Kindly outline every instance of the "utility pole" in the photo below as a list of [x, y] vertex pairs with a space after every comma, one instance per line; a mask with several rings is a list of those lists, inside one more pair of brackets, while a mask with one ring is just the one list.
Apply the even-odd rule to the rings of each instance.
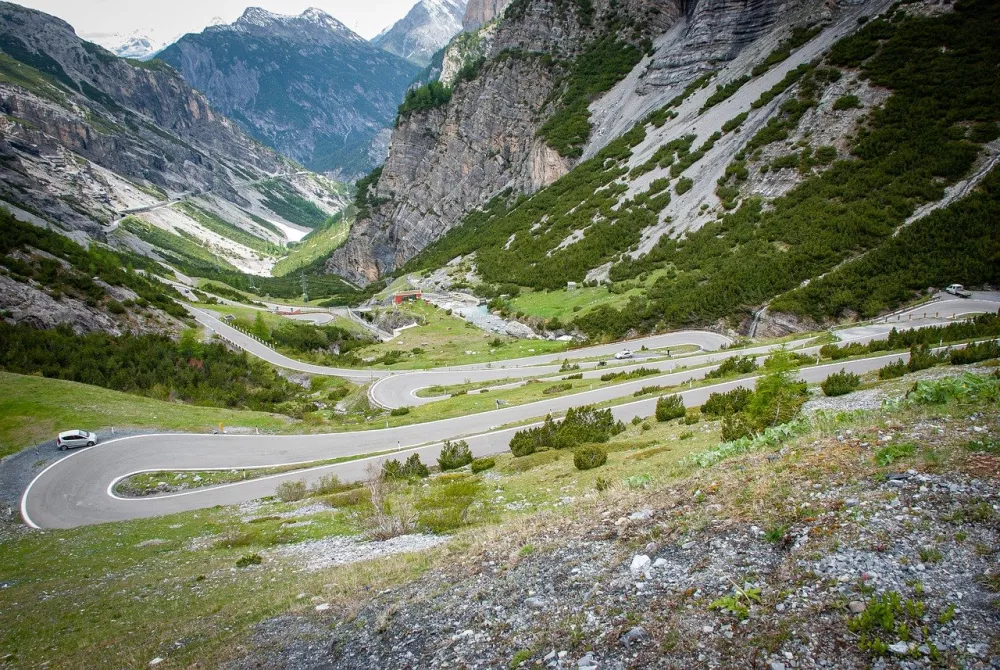
[[302, 292], [302, 296], [303, 302], [308, 302], [308, 289], [307, 278], [303, 270], [300, 273], [300, 277]]

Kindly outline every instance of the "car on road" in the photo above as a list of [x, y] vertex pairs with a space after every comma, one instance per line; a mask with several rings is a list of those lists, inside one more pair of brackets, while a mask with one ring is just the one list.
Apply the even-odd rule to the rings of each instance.
[[960, 284], [952, 284], [945, 289], [946, 292], [955, 296], [965, 298], [969, 298], [973, 295], [964, 289], [964, 286]]
[[614, 357], [616, 360], [620, 360], [629, 359], [633, 358], [633, 354], [630, 350], [626, 349], [615, 354]]
[[96, 445], [99, 441], [97, 435], [91, 432], [83, 430], [72, 430], [63, 432], [58, 435], [56, 443], [60, 450], [64, 451], [71, 448], [82, 447], [86, 446], [88, 447]]

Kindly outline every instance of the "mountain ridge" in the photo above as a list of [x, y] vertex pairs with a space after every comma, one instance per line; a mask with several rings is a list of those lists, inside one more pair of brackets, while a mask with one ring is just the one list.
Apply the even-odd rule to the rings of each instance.
[[212, 26], [197, 34], [187, 34], [158, 54], [158, 58], [176, 68], [190, 85], [203, 92], [216, 108], [235, 119], [254, 137], [313, 170], [349, 176], [363, 173], [381, 161], [386, 139], [397, 105], [419, 68], [372, 45], [331, 16], [314, 8], [295, 16], [277, 15], [259, 8], [248, 8], [234, 24]]

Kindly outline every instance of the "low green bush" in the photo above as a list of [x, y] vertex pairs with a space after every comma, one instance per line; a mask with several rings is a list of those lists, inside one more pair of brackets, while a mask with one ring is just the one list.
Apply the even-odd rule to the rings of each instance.
[[312, 496], [326, 495], [330, 494], [337, 493], [351, 487], [351, 485], [346, 485], [341, 483], [337, 475], [333, 474], [321, 477], [311, 488], [309, 492]]
[[243, 556], [236, 561], [235, 567], [240, 568], [245, 568], [254, 565], [258, 565], [262, 563], [262, 557], [256, 553], [252, 553]]
[[857, 95], [850, 94], [842, 96], [835, 101], [833, 105], [833, 110], [837, 111], [849, 109], [854, 109], [862, 107], [860, 100]]
[[841, 371], [827, 377], [821, 385], [824, 394], [829, 397], [844, 395], [854, 391], [861, 386], [861, 378], [855, 374], [842, 369]]
[[970, 344], [960, 349], [953, 350], [950, 355], [950, 361], [952, 365], [962, 365], [975, 363], [996, 358], [1000, 358], [1000, 344], [996, 341], [989, 341], [974, 344]]
[[903, 377], [907, 371], [907, 365], [903, 360], [898, 360], [879, 369], [878, 376], [880, 380], [885, 380]]
[[605, 449], [597, 445], [586, 445], [575, 450], [574, 455], [574, 465], [579, 470], [587, 470], [602, 466], [607, 462], [607, 453]]
[[677, 418], [684, 417], [687, 412], [682, 399], [679, 395], [674, 394], [669, 396], [660, 397], [657, 401], [655, 415], [657, 421], [664, 422]]
[[915, 372], [933, 367], [943, 362], [945, 359], [944, 355], [934, 354], [926, 344], [911, 346], [909, 362], [907, 364], [907, 370], [910, 372]]
[[495, 459], [491, 457], [484, 458], [475, 458], [470, 465], [472, 473], [477, 473], [491, 469], [495, 466]]
[[456, 442], [452, 442], [446, 440], [443, 445], [438, 460], [439, 467], [443, 471], [458, 469], [472, 462], [473, 458], [470, 448], [465, 440], [460, 440]]
[[384, 462], [382, 469], [382, 478], [386, 480], [400, 480], [414, 478], [425, 478], [429, 476], [429, 470], [426, 465], [422, 463], [418, 454], [414, 453], [407, 459], [405, 463], [401, 463], [396, 459], [390, 459]]
[[711, 393], [707, 401], [702, 405], [701, 412], [708, 415], [721, 417], [737, 413], [743, 411], [749, 402], [752, 392], [749, 388], [739, 387], [727, 392], [721, 393], [715, 392]]
[[625, 425], [620, 421], [615, 421], [610, 409], [599, 410], [590, 405], [578, 408], [570, 408], [562, 422], [556, 423], [551, 416], [547, 416], [542, 426], [520, 430], [512, 437], [509, 448], [515, 457], [523, 457], [546, 449], [560, 449], [586, 443], [603, 443], [625, 430]]
[[406, 406], [402, 407], [395, 408], [390, 411], [390, 415], [395, 417], [396, 416], [403, 416], [408, 415], [411, 411], [409, 407]]
[[307, 493], [307, 488], [304, 480], [297, 480], [295, 481], [286, 481], [279, 484], [275, 491], [275, 495], [284, 502], [290, 502], [303, 499]]
[[759, 367], [754, 356], [747, 356], [729, 357], [721, 363], [718, 368], [709, 372], [705, 375], [705, 379], [715, 379], [744, 374], [748, 374], [758, 369]]

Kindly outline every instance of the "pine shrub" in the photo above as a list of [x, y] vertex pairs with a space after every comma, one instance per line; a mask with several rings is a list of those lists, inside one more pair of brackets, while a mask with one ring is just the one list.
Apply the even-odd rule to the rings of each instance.
[[680, 395], [676, 395], [665, 396], [658, 399], [656, 405], [655, 416], [657, 421], [664, 422], [685, 416], [686, 410]]
[[454, 442], [445, 440], [438, 458], [438, 463], [442, 471], [454, 470], [462, 467], [472, 462], [473, 458], [470, 448], [465, 440], [461, 440]]
[[829, 397], [844, 395], [854, 391], [860, 387], [861, 379], [858, 375], [848, 372], [843, 368], [841, 371], [829, 376], [821, 385], [824, 394]]
[[586, 445], [575, 450], [574, 455], [574, 464], [577, 469], [582, 470], [587, 470], [602, 466], [607, 462], [607, 453], [604, 448], [597, 445]]

